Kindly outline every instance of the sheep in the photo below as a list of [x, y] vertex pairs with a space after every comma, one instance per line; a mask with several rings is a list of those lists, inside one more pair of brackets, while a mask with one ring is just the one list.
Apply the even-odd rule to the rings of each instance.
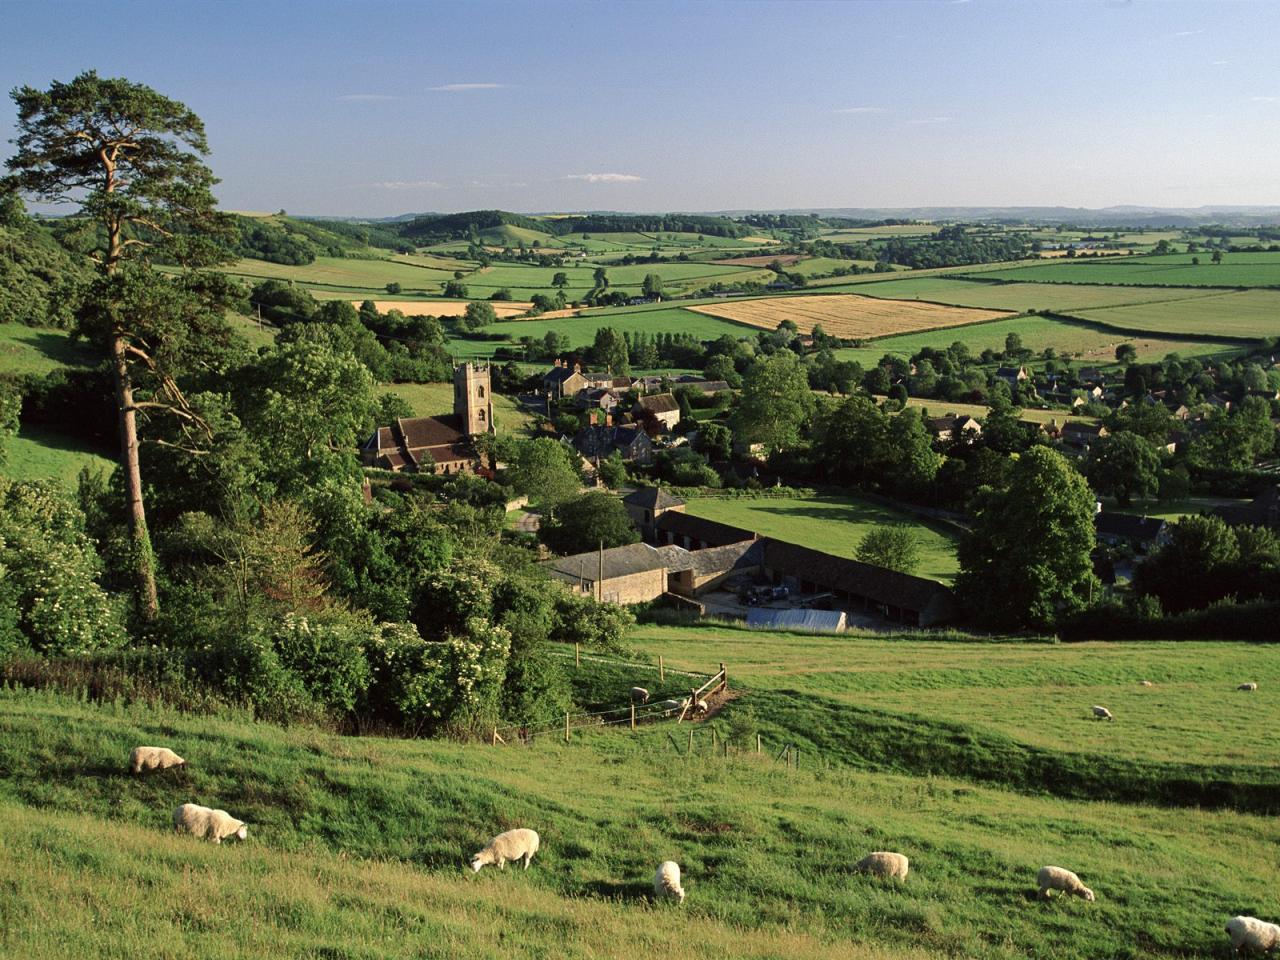
[[673, 899], [682, 904], [686, 896], [681, 884], [681, 872], [678, 864], [673, 861], [664, 861], [658, 868], [655, 874], [653, 883], [655, 899]]
[[523, 866], [526, 871], [532, 858], [539, 848], [540, 840], [539, 835], [531, 829], [518, 828], [504, 832], [493, 838], [487, 846], [472, 857], [470, 863], [473, 872], [477, 872], [485, 865], [497, 864], [500, 869], [505, 869], [505, 862], [523, 860]]
[[173, 823], [177, 833], [188, 833], [216, 844], [221, 844], [222, 840], [234, 837], [243, 841], [247, 836], [247, 825], [242, 821], [233, 818], [223, 810], [217, 810], [191, 803], [186, 803], [176, 808], [173, 814]]
[[1280, 948], [1280, 926], [1247, 916], [1235, 916], [1226, 924], [1225, 931], [1230, 937], [1234, 953], [1238, 954], [1243, 951], [1267, 954]]
[[1239, 691], [1255, 692], [1258, 688], [1258, 684], [1255, 682], [1248, 682], [1238, 685], [1236, 689]]
[[682, 705], [681, 701], [673, 699], [670, 699], [658, 702], [653, 705], [655, 710], [668, 714], [681, 709]]
[[637, 704], [643, 704], [648, 702], [650, 698], [650, 694], [647, 689], [640, 687], [632, 687], [630, 690], [630, 698], [632, 703]]
[[1065, 894], [1072, 894], [1090, 902], [1095, 901], [1095, 896], [1092, 890], [1084, 885], [1076, 874], [1063, 868], [1055, 866], [1043, 866], [1038, 873], [1039, 896], [1045, 899], [1049, 899], [1051, 890], [1057, 890]]
[[879, 851], [870, 853], [854, 866], [857, 871], [883, 877], [902, 879], [907, 877], [909, 866], [908, 858], [900, 853]]
[[1114, 717], [1108, 709], [1102, 706], [1094, 705], [1092, 709], [1093, 714], [1096, 719], [1103, 720], [1114, 721]]
[[699, 715], [706, 715], [709, 711], [709, 703], [704, 699], [698, 699], [694, 706], [694, 712]]
[[1153, 682], [1149, 680], [1139, 680], [1139, 685], [1143, 687], [1150, 687], [1154, 686]]
[[162, 770], [184, 767], [187, 762], [167, 747], [137, 746], [131, 752], [129, 758], [130, 772], [135, 775], [145, 771]]

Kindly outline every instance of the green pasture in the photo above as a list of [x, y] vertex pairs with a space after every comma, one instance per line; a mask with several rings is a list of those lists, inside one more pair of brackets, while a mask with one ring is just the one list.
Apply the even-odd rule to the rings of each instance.
[[13, 376], [42, 375], [59, 368], [71, 366], [92, 366], [97, 359], [92, 349], [87, 344], [72, 339], [66, 329], [32, 327], [17, 323], [0, 324], [0, 374]]
[[33, 425], [22, 425], [17, 435], [9, 438], [4, 442], [5, 460], [0, 466], [0, 474], [19, 480], [56, 479], [69, 489], [75, 489], [78, 475], [84, 467], [109, 472], [114, 469], [114, 461], [109, 459], [110, 451], [99, 450], [64, 434]]
[[[768, 658], [785, 659], [810, 638], [762, 636], [753, 651], [700, 630], [641, 635], [640, 644], [703, 672], [724, 659], [747, 688], [713, 724], [735, 739], [726, 757], [704, 723], [576, 732], [568, 745], [552, 730], [528, 746], [341, 737], [301, 725], [287, 729], [228, 716], [196, 716], [120, 703], [98, 706], [47, 694], [0, 691], [0, 881], [6, 910], [0, 940], [7, 953], [37, 960], [75, 956], [260, 960], [267, 957], [596, 958], [701, 951], [743, 958], [1038, 958], [1187, 957], [1226, 953], [1222, 923], [1234, 913], [1274, 914], [1273, 860], [1280, 829], [1274, 819], [1235, 813], [1067, 800], [975, 785], [962, 779], [853, 770], [804, 746], [798, 770], [775, 763], [780, 717], [817, 722], [830, 710], [859, 714], [845, 698], [946, 689], [951, 674], [977, 681], [961, 647], [831, 640], [771, 687]], [[172, 833], [169, 811], [187, 800], [220, 807], [249, 823], [249, 840], [215, 846]], [[466, 859], [498, 831], [518, 825], [538, 829], [543, 843], [529, 870], [467, 872]], [[1033, 685], [1075, 675], [1077, 669], [1036, 666], [1042, 647], [1016, 657], [1007, 646], [986, 652], [990, 675]], [[168, 743], [190, 761], [187, 770], [133, 779], [121, 770], [132, 745]], [[1035, 873], [1045, 863], [1066, 864], [1096, 891], [1097, 901], [1035, 898]], [[900, 850], [912, 861], [905, 883], [881, 882], [856, 874], [851, 865], [867, 851]], [[651, 902], [651, 874], [664, 858], [680, 862], [687, 899], [681, 906]], [[1132, 671], [1133, 664], [1081, 657], [1083, 674], [1108, 682]], [[1027, 712], [1028, 703], [995, 696], [1010, 715]], [[754, 731], [764, 731], [767, 755], [754, 756]]]
[[1014, 332], [1020, 336], [1025, 347], [1037, 353], [1051, 346], [1061, 357], [1075, 357], [1093, 363], [1113, 361], [1115, 348], [1122, 343], [1133, 343], [1140, 358], [1154, 360], [1175, 352], [1183, 356], [1215, 356], [1230, 353], [1240, 349], [1236, 344], [1181, 340], [1157, 335], [1135, 336], [1043, 317], [1029, 316], [979, 323], [877, 339], [862, 347], [841, 348], [834, 351], [838, 358], [857, 361], [865, 366], [876, 364], [886, 353], [909, 357], [925, 347], [943, 349], [956, 342], [964, 343], [975, 356], [986, 349], [1003, 351], [1007, 335]]
[[[1194, 254], [1201, 261], [1197, 266], [1191, 263], [1192, 255], [1148, 256], [1105, 259], [1078, 258], [996, 272], [983, 272], [986, 278], [1034, 282], [1197, 287], [1280, 287], [1280, 253], [1226, 254], [1224, 262], [1216, 265], [1210, 262], [1211, 253]], [[971, 271], [955, 271], [967, 274]]]
[[922, 224], [897, 224], [823, 230], [820, 234], [822, 239], [838, 242], [859, 242], [897, 237], [918, 237], [933, 236], [942, 228], [938, 225], [923, 222]]
[[909, 524], [919, 542], [919, 564], [916, 575], [950, 582], [958, 570], [955, 535], [948, 529], [931, 525], [910, 514], [857, 498], [821, 495], [807, 498], [782, 499], [778, 498], [734, 499], [696, 498], [688, 501], [687, 512], [691, 515], [704, 517], [839, 556], [854, 557], [861, 538], [876, 528], [888, 524]]
[[1192, 516], [1211, 511], [1214, 507], [1225, 506], [1235, 506], [1247, 504], [1250, 500], [1223, 497], [1201, 496], [1194, 496], [1181, 500], [1161, 502], [1154, 498], [1134, 497], [1128, 506], [1121, 506], [1109, 497], [1101, 498], [1105, 509], [1110, 512], [1152, 517], [1168, 520], [1176, 520], [1185, 516]]
[[251, 259], [242, 259], [223, 268], [223, 272], [254, 282], [266, 279], [291, 281], [303, 285], [353, 291], [353, 296], [368, 293], [386, 298], [385, 285], [391, 282], [400, 283], [405, 293], [439, 293], [444, 282], [453, 279], [453, 271], [433, 266], [418, 265], [403, 257], [396, 260], [369, 260], [349, 258], [317, 257], [313, 263], [305, 265], [286, 265]]
[[1218, 336], [1248, 339], [1280, 336], [1280, 291], [1249, 290], [1229, 292], [1183, 300], [1109, 308], [1076, 309], [1070, 312], [1075, 316], [1129, 330], [1141, 330], [1170, 335], [1193, 334], [1201, 336]]
[[1163, 287], [1143, 287], [1121, 288], [1063, 284], [1010, 282], [995, 283], [931, 276], [908, 278], [858, 286], [855, 292], [869, 296], [897, 299], [914, 299], [964, 306], [1029, 311], [1069, 312], [1085, 307], [1094, 308], [1212, 296], [1215, 292]]
[[[944, 400], [915, 397], [909, 397], [906, 403], [907, 409], [926, 410], [929, 417], [956, 416], [968, 416], [981, 420], [990, 414], [990, 408], [985, 405], [952, 402]], [[1095, 418], [1077, 415], [1060, 409], [1039, 409], [1032, 407], [1022, 408], [1018, 418], [1043, 423], [1056, 422], [1060, 424], [1067, 419], [1074, 421], [1095, 422]], [[884, 401], [884, 397], [876, 396], [877, 401]]]
[[[571, 266], [560, 268], [518, 264], [497, 263], [467, 275], [463, 281], [472, 297], [483, 298], [502, 288], [508, 288], [516, 299], [529, 299], [533, 294], [554, 295], [556, 290], [552, 282], [557, 273], [565, 272], [568, 283], [564, 293], [571, 299], [579, 298], [594, 288], [594, 272], [597, 265]], [[638, 297], [645, 276], [652, 273], [660, 275], [671, 293], [719, 282], [729, 285], [749, 280], [766, 281], [774, 278], [771, 271], [744, 267], [698, 262], [678, 263], [637, 264], [625, 266], [605, 265], [610, 290], [621, 290]]]

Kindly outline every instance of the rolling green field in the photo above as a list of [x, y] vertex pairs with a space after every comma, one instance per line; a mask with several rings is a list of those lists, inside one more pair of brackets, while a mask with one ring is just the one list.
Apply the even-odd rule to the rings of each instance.
[[[670, 333], [688, 333], [700, 339], [714, 339], [725, 334], [738, 338], [753, 335], [752, 328], [726, 320], [697, 313], [673, 306], [648, 305], [624, 310], [591, 311], [586, 316], [551, 319], [513, 320], [492, 325], [485, 332], [507, 334], [513, 342], [526, 335], [539, 339], [551, 330], [568, 337], [572, 348], [591, 344], [598, 329], [610, 326], [621, 332], [643, 331], [647, 334]], [[455, 339], [448, 342], [447, 349], [458, 359], [490, 357], [502, 342]]]
[[[989, 407], [979, 404], [957, 403], [943, 400], [909, 397], [906, 404], [910, 409], [925, 409], [931, 417], [950, 416], [970, 416], [980, 420], [990, 413]], [[1018, 418], [1043, 423], [1057, 421], [1060, 425], [1067, 419], [1074, 421], [1095, 422], [1095, 418], [1070, 414], [1063, 410], [1044, 410], [1033, 408], [1024, 408]], [[882, 401], [885, 397], [875, 396], [876, 401]]]
[[[677, 756], [663, 726], [577, 732], [569, 745], [552, 733], [526, 747], [341, 737], [303, 726], [284, 729], [231, 716], [194, 716], [138, 705], [95, 706], [55, 695], [0, 690], [0, 883], [5, 911], [0, 947], [22, 958], [104, 957], [260, 960], [268, 957], [611, 958], [710, 951], [734, 958], [1064, 958], [1183, 958], [1226, 954], [1223, 922], [1235, 913], [1274, 915], [1273, 861], [1280, 829], [1276, 819], [1239, 813], [1060, 799], [945, 777], [850, 769], [846, 758], [802, 748], [798, 770], [749, 753], [758, 728], [771, 755], [783, 740], [779, 723], [863, 715], [850, 701], [913, 695], [915, 708], [933, 691], [972, 691], [971, 702], [1005, 697], [1004, 684], [1075, 684], [1087, 703], [1094, 683], [1119, 683], [1158, 656], [1154, 645], [1114, 645], [1114, 657], [1092, 649], [803, 638], [732, 631], [646, 628], [637, 645], [700, 671], [724, 659], [741, 695], [715, 723], [724, 734], [741, 711], [740, 737], [727, 757], [712, 749], [707, 724], [694, 724], [695, 751]], [[187, 800], [218, 806], [249, 822], [249, 840], [216, 846], [172, 834], [169, 811]], [[520, 824], [538, 829], [543, 843], [529, 870], [466, 872], [465, 860], [495, 833]], [[130, 747], [143, 742], [170, 743], [191, 762], [185, 771], [132, 779], [121, 771]], [[1035, 898], [1035, 872], [1045, 862], [1070, 866], [1096, 891], [1097, 902]], [[1164, 675], [1230, 673], [1239, 648], [1181, 644]], [[851, 864], [872, 849], [899, 850], [911, 859], [911, 875], [902, 883], [876, 881], [854, 873]], [[664, 858], [680, 862], [688, 900], [679, 906], [651, 902], [652, 869]], [[1218, 721], [1192, 709], [1204, 729], [1177, 742], [1205, 751]], [[1036, 715], [1038, 704], [1015, 687], [1005, 712]], [[1087, 727], [1080, 736], [1121, 738], [1127, 726], [1121, 721]], [[905, 720], [896, 746], [903, 755], [916, 748]]]
[[869, 296], [898, 299], [916, 299], [956, 305], [1025, 311], [1048, 310], [1058, 312], [1069, 312], [1084, 307], [1095, 308], [1213, 296], [1215, 292], [1162, 287], [1117, 288], [1082, 285], [1038, 283], [992, 283], [933, 276], [888, 281], [859, 287], [856, 292]]
[[17, 480], [56, 479], [69, 489], [74, 489], [80, 472], [84, 467], [111, 472], [116, 464], [109, 457], [110, 451], [99, 451], [74, 438], [39, 427], [24, 425], [16, 436], [9, 438], [5, 443], [5, 461], [0, 466], [0, 473]]
[[896, 523], [909, 524], [918, 538], [920, 561], [916, 575], [950, 582], [958, 570], [955, 537], [949, 530], [928, 525], [909, 514], [851, 497], [817, 496], [803, 499], [690, 499], [686, 511], [691, 515], [704, 517], [839, 556], [853, 557], [862, 537], [878, 526]]
[[1002, 351], [1008, 333], [1017, 333], [1026, 347], [1038, 353], [1048, 347], [1054, 348], [1060, 356], [1072, 355], [1093, 362], [1113, 361], [1115, 348], [1122, 343], [1133, 343], [1140, 358], [1154, 360], [1175, 352], [1185, 356], [1213, 356], [1227, 354], [1240, 349], [1236, 344], [1181, 340], [1159, 336], [1140, 337], [1042, 317], [1020, 317], [877, 339], [862, 347], [839, 348], [833, 353], [842, 360], [855, 360], [864, 366], [873, 365], [887, 353], [909, 357], [926, 346], [943, 349], [955, 342], [966, 343], [971, 353], [978, 354], [987, 349]]
[[986, 278], [1053, 283], [1066, 283], [1208, 287], [1280, 287], [1280, 253], [1227, 254], [1224, 262], [1217, 265], [1210, 263], [1210, 253], [1197, 254], [1201, 261], [1199, 265], [1191, 265], [1191, 255], [1122, 258], [1112, 261], [1102, 260], [1063, 262], [984, 273]]
[[223, 272], [254, 282], [264, 279], [289, 280], [306, 286], [374, 293], [384, 296], [386, 283], [399, 282], [407, 293], [439, 293], [444, 282], [453, 279], [453, 270], [418, 265], [403, 257], [393, 260], [369, 260], [349, 258], [317, 257], [314, 263], [303, 265], [285, 265], [250, 259], [242, 259], [224, 268]]
[[[499, 263], [469, 274], [463, 280], [472, 296], [482, 298], [501, 288], [509, 288], [516, 299], [528, 299], [534, 294], [554, 295], [556, 291], [552, 281], [556, 273], [565, 272], [569, 283], [565, 290], [566, 296], [573, 299], [583, 296], [593, 288], [595, 265], [549, 268], [520, 264]], [[750, 280], [765, 281], [773, 278], [772, 271], [709, 263], [690, 262], [682, 263], [637, 264], [626, 266], [606, 266], [610, 290], [619, 290], [638, 296], [645, 276], [651, 273], [660, 275], [672, 293], [720, 282], [730, 285]]]
[[17, 376], [31, 374], [42, 375], [60, 367], [92, 365], [96, 358], [91, 348], [82, 342], [73, 341], [66, 330], [51, 328], [38, 328], [16, 323], [0, 324], [0, 373]]
[[1070, 311], [1074, 316], [1131, 330], [1145, 330], [1172, 335], [1191, 334], [1253, 339], [1280, 335], [1280, 291], [1249, 290], [1224, 293], [1191, 299], [1123, 307], [1078, 309]]

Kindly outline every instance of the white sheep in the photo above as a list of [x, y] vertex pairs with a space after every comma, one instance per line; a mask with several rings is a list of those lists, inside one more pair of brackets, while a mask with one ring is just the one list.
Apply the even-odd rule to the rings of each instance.
[[632, 687], [630, 690], [630, 698], [632, 703], [637, 704], [647, 703], [650, 698], [650, 694], [647, 689], [640, 687]]
[[681, 872], [678, 864], [673, 861], [664, 861], [658, 868], [655, 874], [653, 883], [655, 899], [673, 899], [682, 904], [686, 896], [681, 884]]
[[694, 712], [699, 715], [706, 715], [709, 711], [709, 703], [704, 699], [698, 699], [694, 706]]
[[899, 879], [905, 879], [908, 873], [909, 865], [908, 858], [900, 853], [880, 851], [870, 853], [854, 866], [857, 871], [871, 874], [877, 876]]
[[658, 702], [653, 705], [654, 709], [666, 713], [670, 713], [678, 710], [682, 708], [682, 701], [671, 699]]
[[1280, 948], [1280, 926], [1247, 916], [1235, 916], [1226, 924], [1225, 931], [1230, 937], [1234, 953], [1238, 954], [1243, 951], [1267, 954]]
[[131, 751], [129, 759], [130, 772], [135, 775], [145, 771], [161, 770], [186, 766], [186, 761], [168, 748], [148, 746], [137, 746]]
[[1258, 684], [1255, 682], [1248, 682], [1238, 685], [1236, 689], [1239, 691], [1245, 691], [1252, 692], [1258, 690]]
[[247, 825], [242, 821], [233, 818], [223, 810], [217, 810], [191, 803], [186, 803], [176, 808], [173, 815], [174, 830], [179, 833], [189, 833], [199, 838], [209, 840], [215, 844], [221, 844], [222, 840], [234, 837], [243, 841], [247, 836]]
[[528, 869], [530, 861], [539, 848], [540, 840], [539, 835], [531, 829], [517, 828], [500, 834], [493, 838], [487, 846], [472, 857], [470, 863], [473, 872], [477, 872], [485, 865], [497, 864], [500, 869], [505, 869], [505, 862], [523, 860], [523, 869]]
[[1072, 894], [1090, 902], [1095, 901], [1095, 896], [1092, 890], [1084, 885], [1074, 872], [1055, 866], [1043, 866], [1038, 873], [1039, 896], [1048, 900], [1051, 890], [1057, 890], [1065, 894]]
[[1111, 712], [1105, 707], [1097, 705], [1092, 706], [1092, 713], [1096, 719], [1103, 720], [1114, 721], [1114, 718]]
[[1139, 680], [1139, 685], [1145, 687], [1150, 687], [1154, 686], [1153, 682], [1149, 680]]

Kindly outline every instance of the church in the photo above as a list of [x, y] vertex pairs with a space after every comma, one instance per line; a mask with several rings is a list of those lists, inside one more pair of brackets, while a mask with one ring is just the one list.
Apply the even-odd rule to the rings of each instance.
[[478, 434], [495, 433], [489, 368], [487, 364], [463, 363], [454, 369], [454, 413], [449, 415], [397, 419], [392, 425], [378, 428], [361, 447], [361, 459], [364, 465], [393, 471], [430, 472], [437, 474], [473, 473], [481, 466], [472, 437]]

